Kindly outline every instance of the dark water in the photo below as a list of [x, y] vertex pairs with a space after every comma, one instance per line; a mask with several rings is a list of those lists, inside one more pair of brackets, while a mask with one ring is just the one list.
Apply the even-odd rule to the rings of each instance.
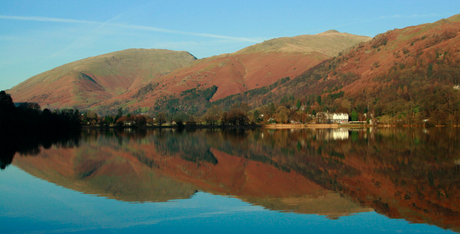
[[281, 233], [296, 232], [307, 233], [433, 233], [460, 232], [460, 132], [456, 129], [388, 129], [342, 130], [200, 130], [193, 131], [157, 130], [137, 130], [105, 131], [87, 130], [59, 136], [47, 137], [24, 136], [21, 140], [3, 138], [0, 144], [1, 150], [0, 193], [0, 221], [1, 233], [114, 233], [137, 232], [172, 233]]

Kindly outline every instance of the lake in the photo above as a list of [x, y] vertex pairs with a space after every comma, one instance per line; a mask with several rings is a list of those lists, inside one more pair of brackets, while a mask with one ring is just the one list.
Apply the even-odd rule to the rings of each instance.
[[84, 130], [58, 136], [42, 137], [25, 136], [19, 140], [3, 140], [1, 145], [0, 198], [0, 217], [1, 233], [124, 233], [128, 232], [175, 233], [443, 233], [460, 233], [460, 129], [431, 128], [427, 129], [371, 129], [235, 130], [194, 130], [154, 129]]

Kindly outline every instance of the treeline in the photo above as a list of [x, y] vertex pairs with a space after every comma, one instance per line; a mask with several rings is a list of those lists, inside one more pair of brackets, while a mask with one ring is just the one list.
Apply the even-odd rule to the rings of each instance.
[[0, 91], [0, 130], [1, 134], [20, 132], [24, 132], [33, 130], [52, 131], [63, 131], [72, 129], [76, 129], [80, 127], [80, 114], [78, 110], [69, 109], [61, 110], [57, 109], [52, 111], [48, 109], [41, 110], [40, 106], [36, 103], [20, 103], [15, 105], [10, 95], [3, 91]]
[[20, 103], [15, 105], [10, 95], [3, 91], [0, 91], [0, 169], [4, 169], [7, 166], [12, 163], [13, 157], [17, 154], [29, 156], [37, 155], [40, 151], [40, 147], [49, 148], [53, 145], [65, 147], [70, 147], [78, 144], [79, 138], [79, 132], [72, 130], [80, 128], [80, 114], [78, 110], [54, 110], [44, 109], [43, 112], [37, 103]]
[[175, 115], [180, 113], [184, 113], [188, 115], [195, 115], [200, 116], [204, 114], [207, 109], [211, 107], [211, 103], [210, 101], [213, 96], [217, 91], [218, 87], [217, 86], [213, 86], [208, 88], [202, 89], [193, 88], [182, 92], [178, 95], [174, 95], [162, 97], [161, 99], [157, 100], [153, 108], [152, 112], [163, 112], [171, 115]]
[[42, 148], [47, 149], [51, 148], [52, 146], [66, 148], [78, 147], [80, 144], [81, 131], [29, 131], [25, 134], [24, 132], [6, 132], [2, 131], [0, 134], [0, 169], [4, 169], [12, 163], [14, 157], [19, 155], [22, 156], [36, 156], [41, 152]]

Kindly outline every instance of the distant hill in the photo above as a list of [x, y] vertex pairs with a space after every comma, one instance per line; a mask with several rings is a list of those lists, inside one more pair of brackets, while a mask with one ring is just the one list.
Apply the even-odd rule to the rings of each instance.
[[131, 89], [135, 89], [164, 75], [178, 68], [188, 65], [196, 59], [194, 56], [187, 52], [179, 52], [166, 50], [150, 49], [129, 49], [88, 58], [67, 64], [61, 66], [35, 76], [14, 87], [8, 91], [12, 96], [15, 102], [38, 102], [42, 107], [59, 108], [67, 108], [71, 107], [86, 108], [96, 105], [104, 100], [108, 100], [126, 92]]
[[285, 37], [273, 39], [248, 47], [234, 53], [235, 54], [244, 54], [262, 52], [288, 52], [309, 54], [316, 52], [332, 57], [337, 55], [340, 52], [347, 48], [360, 42], [372, 40], [370, 38], [365, 36], [361, 36], [345, 33], [341, 33], [336, 30], [331, 30], [314, 35], [304, 35], [292, 37]]

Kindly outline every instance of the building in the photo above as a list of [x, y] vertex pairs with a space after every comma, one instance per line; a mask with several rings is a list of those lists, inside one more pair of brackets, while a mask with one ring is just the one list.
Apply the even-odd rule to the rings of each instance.
[[349, 116], [348, 113], [332, 113], [324, 112], [320, 112], [316, 114], [316, 117], [317, 123], [340, 123], [338, 124], [348, 123]]
[[349, 116], [348, 113], [333, 113], [331, 117], [330, 118], [332, 123], [348, 123]]

